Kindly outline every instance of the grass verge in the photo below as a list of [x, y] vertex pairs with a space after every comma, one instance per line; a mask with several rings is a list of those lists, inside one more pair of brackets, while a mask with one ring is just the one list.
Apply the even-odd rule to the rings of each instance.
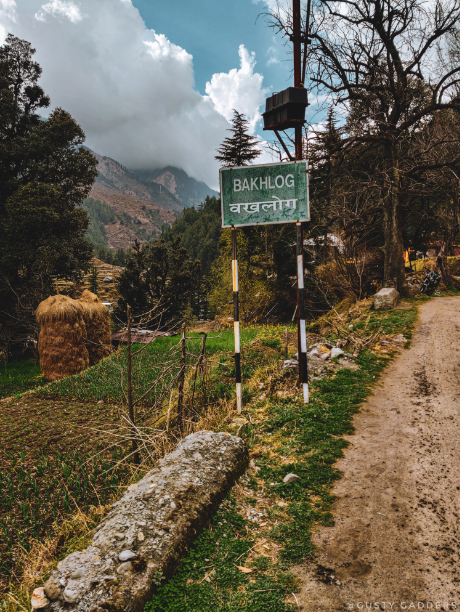
[[[283, 356], [281, 348], [270, 365], [255, 369], [246, 384], [252, 392], [244, 414], [246, 424], [236, 422], [250, 449], [253, 466], [234, 488], [211, 523], [197, 540], [171, 580], [159, 588], [155, 596], [145, 607], [145, 612], [212, 612], [237, 611], [252, 612], [286, 612], [297, 609], [296, 597], [297, 581], [289, 568], [305, 560], [314, 550], [311, 535], [317, 525], [333, 526], [334, 522], [332, 486], [341, 475], [335, 465], [349, 443], [342, 437], [354, 433], [352, 420], [393, 355], [379, 355], [371, 350], [362, 351], [357, 361], [359, 369], [333, 372], [312, 384], [310, 404], [304, 406], [298, 396], [282, 397], [284, 389], [292, 388], [294, 373], [280, 371], [279, 363]], [[404, 310], [370, 314], [385, 334], [404, 334], [407, 340], [411, 338], [417, 315], [416, 307]], [[283, 479], [289, 472], [301, 477], [297, 482], [284, 483]], [[272, 340], [281, 339], [280, 331], [271, 330]]]

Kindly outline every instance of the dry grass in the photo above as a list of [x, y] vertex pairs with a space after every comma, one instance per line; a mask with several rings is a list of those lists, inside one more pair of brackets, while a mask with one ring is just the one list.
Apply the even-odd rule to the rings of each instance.
[[31, 549], [28, 553], [22, 553], [21, 565], [22, 569], [21, 574], [10, 586], [10, 590], [1, 603], [1, 612], [19, 612], [19, 610], [30, 610], [30, 603], [32, 592], [37, 585], [42, 585], [56, 565], [59, 558], [74, 551], [83, 549], [88, 545], [94, 529], [110, 509], [110, 503], [103, 506], [91, 507], [89, 514], [79, 511], [67, 520], [60, 521], [60, 526], [52, 537], [33, 541]]
[[111, 345], [110, 318], [110, 314], [108, 309], [95, 294], [85, 288], [79, 301], [83, 308], [83, 317], [86, 327], [87, 339], [86, 344], [89, 356], [90, 366], [94, 365], [111, 354], [112, 350]]
[[43, 375], [48, 381], [55, 381], [70, 375], [77, 374], [89, 366], [89, 356], [85, 345], [86, 333], [86, 328], [83, 316], [83, 308], [81, 304], [65, 295], [52, 296], [41, 302], [36, 311], [36, 319], [41, 327], [38, 346], [40, 357], [40, 363]]

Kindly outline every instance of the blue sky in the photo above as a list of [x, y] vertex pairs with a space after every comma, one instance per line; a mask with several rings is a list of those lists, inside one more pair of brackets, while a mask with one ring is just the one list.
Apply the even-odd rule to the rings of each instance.
[[279, 91], [291, 85], [292, 77], [290, 76], [291, 62], [288, 57], [280, 35], [276, 36], [267, 25], [263, 16], [257, 17], [267, 9], [264, 2], [255, 3], [251, 0], [232, 0], [231, 2], [203, 0], [133, 0], [133, 4], [137, 7], [147, 26], [166, 35], [170, 41], [180, 46], [193, 55], [196, 88], [201, 94], [205, 94], [205, 85], [211, 78], [214, 73], [227, 72], [238, 65], [238, 48], [241, 43], [251, 52], [255, 52], [256, 66], [255, 70], [264, 76], [264, 88], [272, 88], [272, 91]]

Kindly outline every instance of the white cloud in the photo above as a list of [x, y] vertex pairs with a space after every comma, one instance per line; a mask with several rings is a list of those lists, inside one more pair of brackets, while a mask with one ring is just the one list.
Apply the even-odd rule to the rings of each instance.
[[65, 17], [73, 23], [76, 23], [84, 18], [80, 11], [79, 7], [69, 0], [51, 0], [51, 1], [43, 5], [39, 11], [35, 14], [35, 18], [40, 21], [45, 21], [47, 14], [58, 17]]
[[[202, 96], [194, 88], [193, 59], [187, 51], [169, 41], [163, 34], [147, 29], [138, 11], [129, 0], [79, 0], [78, 4], [65, 0], [52, 0], [44, 5], [43, 0], [20, 0], [15, 17], [13, 0], [0, 0], [0, 36], [4, 30], [29, 41], [37, 51], [35, 58], [43, 68], [40, 84], [51, 99], [52, 107], [59, 106], [69, 111], [86, 132], [86, 145], [101, 154], [109, 156], [134, 169], [150, 169], [171, 165], [182, 167], [186, 172], [216, 188], [218, 184], [218, 164], [214, 159], [215, 151], [228, 134], [227, 108], [219, 95], [219, 88], [211, 86], [211, 95]], [[234, 106], [249, 116], [254, 125], [258, 118], [258, 108], [263, 99], [262, 76], [254, 73], [254, 57], [245, 50], [241, 52], [241, 67], [210, 82], [222, 84], [229, 75], [233, 86], [230, 108]]]
[[263, 75], [254, 72], [255, 63], [255, 53], [249, 53], [244, 45], [239, 45], [240, 68], [231, 70], [227, 73], [217, 73], [212, 76], [211, 81], [206, 84], [206, 92], [218, 112], [228, 120], [232, 118], [234, 109], [246, 116], [250, 124], [252, 134], [261, 118], [259, 109], [269, 90], [262, 87]]
[[270, 10], [275, 11], [277, 8], [279, 4], [278, 0], [252, 0], [253, 4], [265, 4]]
[[16, 4], [15, 0], [0, 0], [0, 19], [5, 19], [14, 23], [16, 20]]

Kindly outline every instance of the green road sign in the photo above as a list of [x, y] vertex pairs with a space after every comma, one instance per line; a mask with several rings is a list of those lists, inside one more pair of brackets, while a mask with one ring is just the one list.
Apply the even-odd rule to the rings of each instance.
[[273, 164], [255, 165], [242, 167], [226, 168], [220, 170], [220, 179], [222, 210], [222, 227], [283, 223], [299, 221], [308, 221], [310, 217], [309, 205], [307, 165], [306, 161]]

